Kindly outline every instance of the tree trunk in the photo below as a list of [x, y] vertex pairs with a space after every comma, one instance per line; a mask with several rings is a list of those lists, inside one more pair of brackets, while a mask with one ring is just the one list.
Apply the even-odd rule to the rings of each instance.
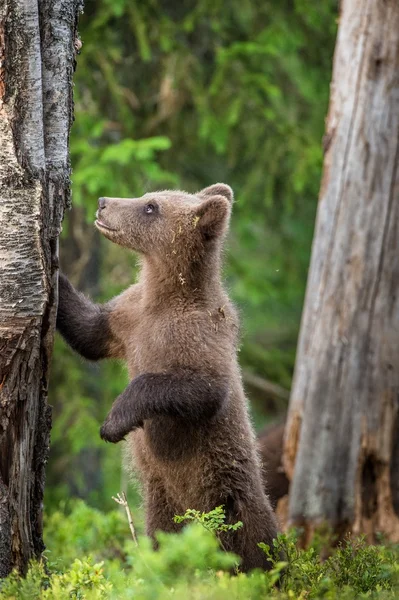
[[0, 576], [6, 576], [13, 567], [25, 571], [29, 559], [40, 556], [44, 548], [42, 540], [42, 508], [45, 466], [48, 454], [51, 415], [47, 400], [48, 369], [52, 350], [57, 300], [56, 283], [58, 261], [57, 245], [64, 209], [69, 201], [69, 173], [68, 139], [72, 118], [72, 75], [74, 70], [76, 29], [80, 0], [1, 0], [0, 7]]
[[302, 525], [309, 536], [320, 522], [328, 522], [337, 533], [367, 533], [371, 541], [378, 530], [393, 540], [399, 541], [399, 264], [398, 256], [399, 216], [398, 142], [399, 136], [399, 0], [343, 0], [334, 62], [333, 79], [325, 142], [324, 172], [319, 200], [318, 213], [285, 440], [285, 469], [291, 480], [288, 523]]

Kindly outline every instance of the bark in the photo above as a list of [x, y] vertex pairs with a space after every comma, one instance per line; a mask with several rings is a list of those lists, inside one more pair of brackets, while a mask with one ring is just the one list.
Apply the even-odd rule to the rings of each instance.
[[399, 190], [398, 167], [399, 113], [399, 3], [395, 0], [343, 0], [334, 63], [332, 88], [325, 141], [325, 160], [305, 303], [301, 327], [285, 444], [285, 469], [290, 479], [289, 524], [302, 524], [309, 535], [319, 523], [327, 521], [337, 532], [366, 532], [372, 540], [376, 531], [383, 531], [389, 539], [399, 541], [399, 403], [399, 264], [398, 260]]
[[69, 174], [68, 140], [72, 117], [72, 76], [75, 58], [74, 47], [80, 0], [2, 0], [0, 7], [0, 576], [5, 576], [13, 568], [25, 571], [29, 559], [40, 556], [44, 548], [42, 540], [42, 508], [45, 464], [48, 456], [51, 413], [47, 403], [48, 371], [52, 350], [56, 312], [57, 245], [64, 209], [69, 202]]
[[[68, 234], [63, 236], [60, 246], [60, 260], [61, 270], [65, 273], [76, 288], [94, 299], [98, 298], [101, 289], [100, 282], [103, 245], [100, 233], [86, 220], [83, 208], [77, 206], [64, 217]], [[86, 445], [77, 454], [70, 446], [70, 441], [66, 435], [63, 439], [52, 440], [52, 447], [47, 472], [47, 481], [51, 488], [63, 485], [67, 494], [90, 502], [94, 494], [100, 494], [103, 487], [103, 470], [101, 466], [105, 448], [90, 445], [90, 439], [86, 439]], [[87, 361], [83, 362], [76, 353], [71, 355], [72, 366], [81, 372], [80, 392], [83, 397], [97, 399], [90, 404], [91, 416], [101, 422], [104, 414], [108, 409], [104, 404], [103, 380], [98, 375], [98, 364]], [[53, 416], [54, 420], [61, 416], [65, 408], [63, 396], [59, 391], [68, 386], [70, 363], [67, 370], [62, 362], [52, 365], [52, 371], [49, 394], [55, 401]], [[77, 413], [73, 419], [77, 420], [81, 417]]]

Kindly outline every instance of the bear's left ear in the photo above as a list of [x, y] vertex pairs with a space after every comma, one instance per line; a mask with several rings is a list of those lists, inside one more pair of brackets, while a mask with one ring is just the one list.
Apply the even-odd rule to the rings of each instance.
[[210, 197], [218, 195], [225, 197], [232, 204], [234, 196], [232, 188], [225, 184], [221, 183], [217, 183], [210, 186], [200, 191], [197, 195], [204, 197]]
[[231, 211], [231, 205], [229, 200], [227, 200], [225, 196], [219, 195], [214, 195], [205, 199], [200, 205], [195, 208], [195, 214], [193, 220], [194, 227], [201, 230], [201, 231], [207, 239], [211, 239], [220, 235], [223, 234], [227, 226]]

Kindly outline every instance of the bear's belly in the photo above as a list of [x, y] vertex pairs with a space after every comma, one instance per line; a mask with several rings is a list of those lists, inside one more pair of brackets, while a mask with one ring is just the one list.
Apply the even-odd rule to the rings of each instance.
[[145, 422], [143, 429], [139, 429], [131, 434], [132, 442], [132, 449], [135, 456], [135, 462], [138, 469], [146, 479], [147, 471], [162, 478], [170, 478], [170, 473], [185, 469], [185, 465], [190, 464], [194, 461], [198, 462], [206, 452], [207, 440], [210, 434], [209, 429], [202, 426], [188, 424], [183, 420], [165, 416], [159, 416]]
[[144, 429], [139, 429], [130, 434], [129, 439], [134, 459], [134, 465], [138, 475], [144, 485], [144, 490], [155, 481], [162, 484], [166, 491], [169, 498], [173, 499], [177, 513], [183, 512], [195, 502], [201, 487], [202, 473], [202, 467], [206, 459], [206, 454], [198, 442], [198, 431], [196, 432], [186, 426], [182, 430], [182, 423], [173, 423], [173, 418], [159, 417], [146, 422]]
[[131, 448], [135, 458], [135, 464], [144, 483], [151, 485], [151, 479], [161, 483], [175, 504], [177, 512], [184, 512], [188, 508], [196, 508], [200, 510], [209, 510], [218, 505], [223, 504], [233, 488], [255, 484], [250, 481], [257, 470], [255, 453], [250, 441], [241, 428], [245, 424], [235, 422], [230, 419], [217, 419], [212, 424], [191, 426], [172, 418], [159, 417], [145, 423], [145, 427], [136, 431], [131, 434]]

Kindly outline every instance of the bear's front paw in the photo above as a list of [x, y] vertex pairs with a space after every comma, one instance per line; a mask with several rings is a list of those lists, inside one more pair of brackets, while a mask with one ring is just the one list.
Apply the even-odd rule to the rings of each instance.
[[100, 430], [100, 435], [103, 440], [109, 442], [116, 443], [123, 440], [128, 433], [140, 427], [143, 427], [143, 422], [137, 421], [122, 419], [111, 411], [107, 417]]

